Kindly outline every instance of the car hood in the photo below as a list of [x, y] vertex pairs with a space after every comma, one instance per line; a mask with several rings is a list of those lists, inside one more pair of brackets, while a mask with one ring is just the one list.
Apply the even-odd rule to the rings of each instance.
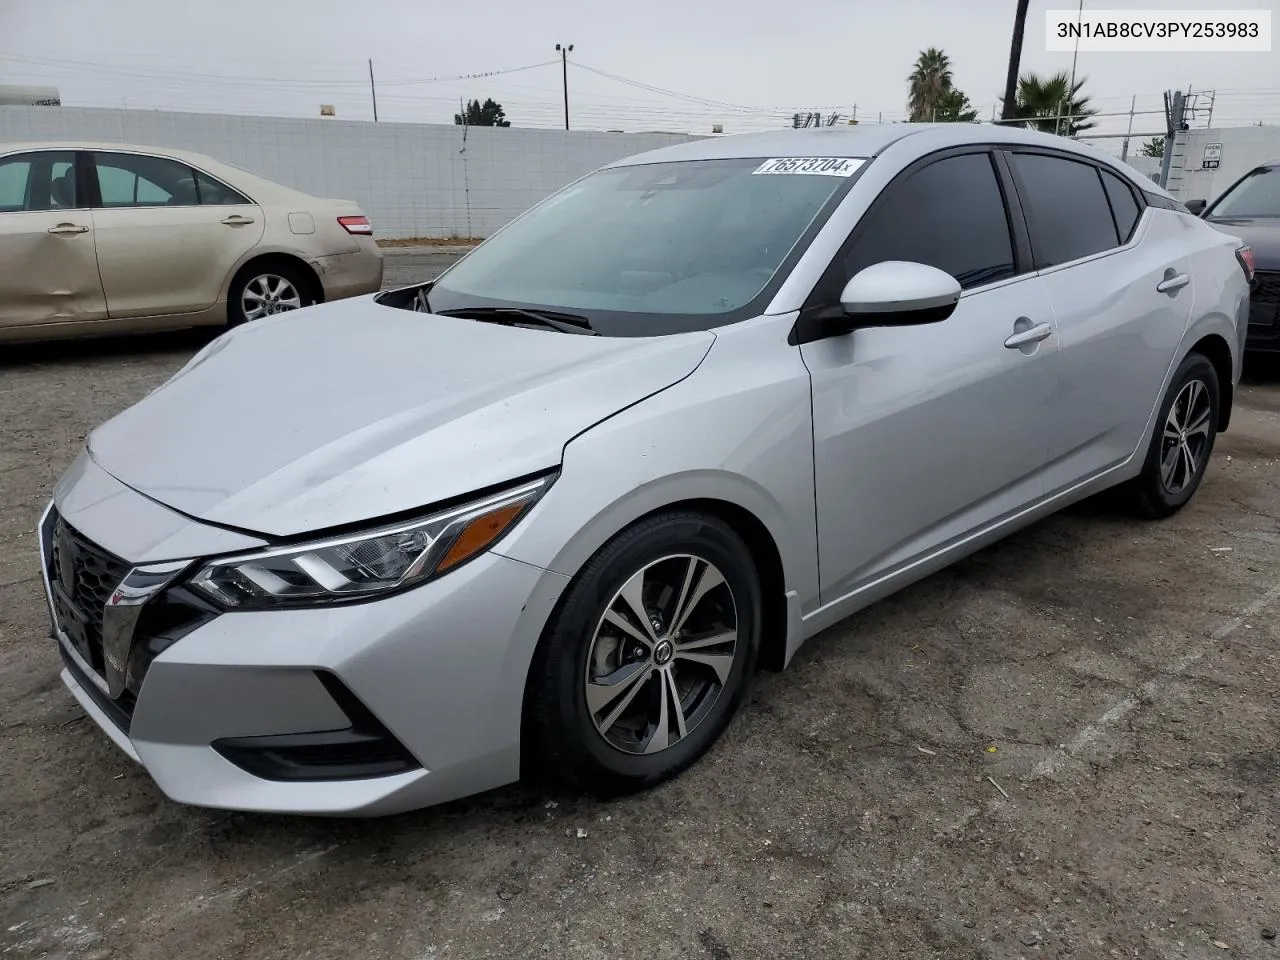
[[1250, 246], [1254, 253], [1256, 268], [1262, 270], [1280, 270], [1280, 219], [1270, 218], [1220, 218], [1210, 217], [1207, 221], [1221, 231], [1237, 237]]
[[88, 453], [108, 474], [158, 502], [200, 520], [268, 535], [295, 535], [411, 511], [559, 465], [564, 445], [579, 432], [686, 377], [697, 367], [715, 340], [707, 331], [655, 338], [606, 338], [508, 327], [383, 307], [369, 297], [337, 302], [258, 321], [219, 337], [161, 387], [90, 434]]

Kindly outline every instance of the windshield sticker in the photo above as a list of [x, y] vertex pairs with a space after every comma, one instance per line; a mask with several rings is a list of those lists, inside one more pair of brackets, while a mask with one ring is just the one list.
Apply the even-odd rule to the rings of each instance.
[[752, 174], [776, 174], [821, 175], [843, 177], [849, 177], [858, 170], [863, 163], [863, 159], [811, 157], [788, 157], [767, 159]]

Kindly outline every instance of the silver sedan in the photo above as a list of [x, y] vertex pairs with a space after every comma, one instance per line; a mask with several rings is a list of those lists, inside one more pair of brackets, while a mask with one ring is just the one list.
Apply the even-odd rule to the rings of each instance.
[[1067, 140], [989, 125], [897, 125], [712, 138], [628, 159], [588, 175], [534, 207], [431, 283], [266, 318], [217, 338], [161, 388], [94, 431], [57, 488], [40, 527], [45, 582], [66, 684], [98, 725], [177, 801], [223, 808], [320, 814], [383, 814], [452, 799], [544, 769], [598, 794], [636, 790], [671, 777], [705, 753], [730, 724], [757, 667], [784, 668], [805, 639], [881, 597], [1077, 499], [1119, 485], [1146, 517], [1169, 516], [1192, 498], [1229, 417], [1247, 323], [1250, 253], [1125, 166]]

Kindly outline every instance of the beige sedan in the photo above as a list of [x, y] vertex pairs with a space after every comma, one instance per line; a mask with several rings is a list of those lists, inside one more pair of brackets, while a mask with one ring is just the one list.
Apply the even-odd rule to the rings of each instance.
[[44, 143], [0, 145], [0, 340], [47, 339], [207, 325], [232, 325], [315, 303], [374, 292], [380, 288], [384, 264], [368, 219], [352, 201], [315, 198], [196, 153], [116, 144]]

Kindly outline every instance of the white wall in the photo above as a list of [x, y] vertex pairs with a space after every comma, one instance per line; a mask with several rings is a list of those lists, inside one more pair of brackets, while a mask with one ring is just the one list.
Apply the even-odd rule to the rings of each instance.
[[515, 128], [466, 128], [458, 126], [261, 117], [91, 108], [0, 106], [0, 143], [39, 140], [94, 140], [159, 146], [201, 152], [313, 195], [356, 200], [372, 220], [377, 237], [484, 237], [561, 186], [603, 164], [644, 151], [697, 138], [679, 134], [631, 134]]
[[[1175, 138], [1167, 189], [1181, 201], [1199, 198], [1212, 201], [1245, 173], [1264, 162], [1280, 159], [1280, 127], [1271, 126], [1196, 130], [1179, 133]], [[1205, 145], [1220, 142], [1222, 146], [1219, 169], [1203, 169]]]

